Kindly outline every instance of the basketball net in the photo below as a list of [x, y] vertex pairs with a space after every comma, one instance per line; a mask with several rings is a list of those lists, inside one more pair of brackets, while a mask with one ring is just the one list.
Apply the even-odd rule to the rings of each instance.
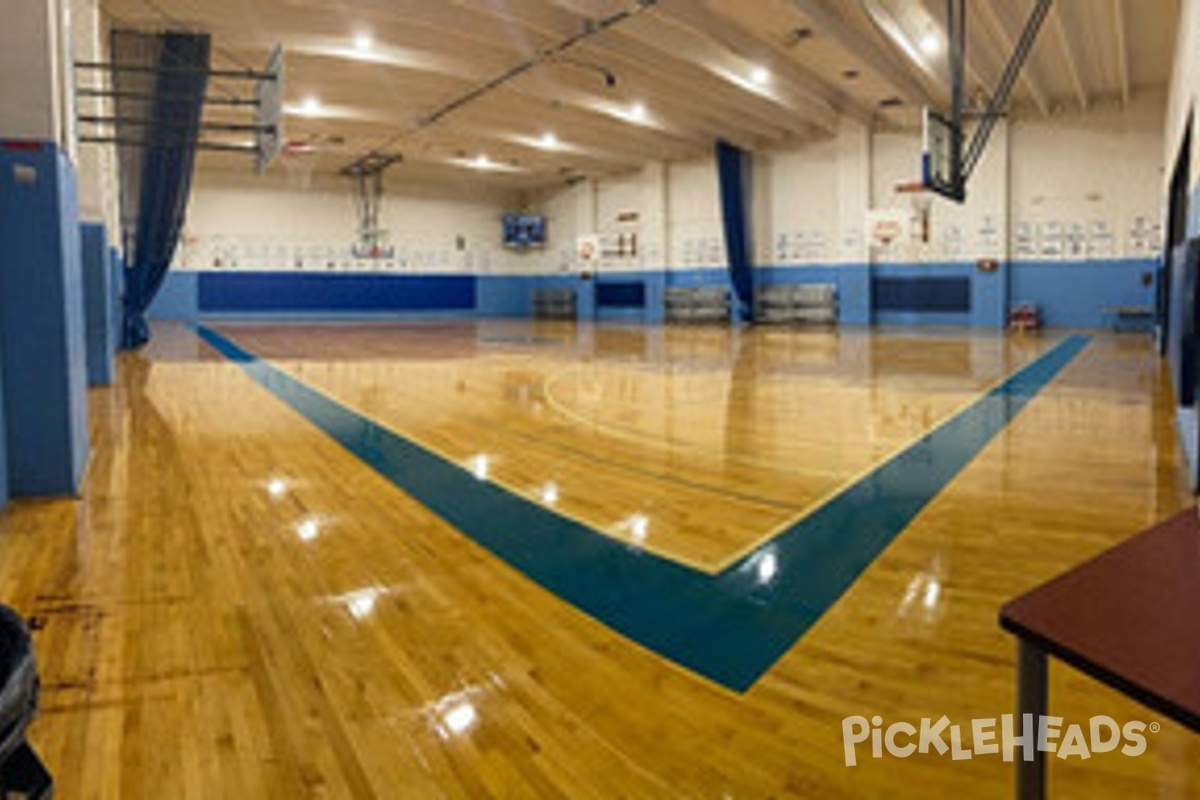
[[317, 164], [317, 159], [314, 154], [302, 152], [290, 152], [285, 151], [278, 160], [285, 168], [287, 185], [291, 188], [302, 191], [310, 191], [313, 186], [313, 179]]

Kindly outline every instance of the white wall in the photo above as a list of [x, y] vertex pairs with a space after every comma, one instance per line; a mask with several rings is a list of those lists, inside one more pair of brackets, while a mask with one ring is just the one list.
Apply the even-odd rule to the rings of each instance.
[[356, 259], [351, 252], [359, 229], [351, 184], [332, 177], [304, 189], [278, 177], [200, 171], [194, 185], [184, 235], [174, 268], [184, 270], [377, 271], [422, 272], [522, 273], [544, 268], [544, 257], [503, 249], [501, 220], [504, 213], [521, 209], [520, 198], [513, 194], [479, 187], [444, 187], [404, 185], [398, 178], [386, 188], [379, 220], [396, 252], [393, 257], [377, 260]]
[[[765, 265], [860, 263], [868, 258], [863, 226], [868, 207], [904, 209], [914, 236], [909, 243], [873, 253], [872, 260], [903, 263], [970, 261], [985, 257], [1023, 261], [1113, 259], [1154, 256], [1158, 251], [1161, 234], [1162, 130], [1165, 96], [1143, 95], [1127, 107], [1099, 106], [1089, 113], [1025, 119], [999, 124], [968, 188], [967, 204], [896, 193], [896, 184], [920, 179], [921, 142], [918, 133], [870, 132], [848, 122], [836, 137], [794, 148], [756, 154], [754, 177], [757, 264]], [[717, 178], [712, 157], [686, 163], [649, 166], [641, 171], [542, 194], [538, 204], [557, 234], [558, 270], [567, 266], [570, 235], [612, 232], [614, 213], [634, 211], [665, 229], [667, 259], [655, 259], [644, 253], [638, 262], [601, 265], [612, 269], [691, 269], [724, 265]], [[922, 240], [921, 205], [929, 206], [929, 241]], [[667, 177], [665, 198], [654, 183], [664, 171]]]
[[0, 138], [56, 142], [70, 155], [74, 155], [74, 122], [72, 114], [72, 71], [70, 67], [70, 3], [66, 0], [0, 0], [0, 95]]
[[[1106, 105], [1089, 113], [1001, 122], [969, 185], [966, 205], [932, 200], [928, 242], [920, 239], [920, 199], [896, 193], [895, 184], [920, 177], [920, 138], [917, 133], [870, 132], [850, 121], [831, 139], [755, 156], [754, 191], [757, 263], [767, 267], [861, 263], [868, 258], [864, 227], [868, 207], [905, 209], [915, 238], [908, 244], [870, 253], [873, 261], [895, 263], [969, 262], [985, 256], [1019, 261], [1109, 259], [1152, 256], [1158, 253], [1162, 194], [1162, 127], [1167, 98], [1148, 94], [1126, 108]], [[711, 157], [683, 163], [652, 163], [626, 174], [554, 187], [531, 198], [467, 185], [440, 188], [404, 184], [397, 174], [385, 195], [382, 221], [396, 249], [395, 259], [365, 263], [350, 256], [357, 226], [350, 185], [331, 178], [308, 191], [289, 184], [287, 179], [201, 172], [197, 181], [177, 267], [184, 269], [269, 269], [344, 270], [547, 274], [576, 271], [575, 240], [587, 234], [638, 235], [638, 253], [604, 258], [596, 268], [610, 271], [721, 268], [725, 263], [715, 162]], [[501, 214], [529, 207], [548, 216], [548, 247], [526, 254], [501, 248]]]
[[[1053, 243], [1045, 241], [1048, 227], [1056, 224], [1064, 227], [1063, 245], [1068, 260], [1081, 257], [1071, 249], [1095, 250], [1095, 257], [1153, 257], [1160, 252], [1164, 209], [1162, 139], [1165, 98], [1161, 95], [1144, 97], [1124, 109], [1111, 104], [1086, 115], [1056, 117], [1051, 124], [1021, 124], [1013, 127], [1011, 209], [1016, 224], [1012, 247], [1018, 260], [1028, 260], [1018, 236], [1022, 223], [1035, 238], [1041, 229], [1043, 252]], [[1076, 241], [1078, 233], [1083, 235], [1083, 243]]]

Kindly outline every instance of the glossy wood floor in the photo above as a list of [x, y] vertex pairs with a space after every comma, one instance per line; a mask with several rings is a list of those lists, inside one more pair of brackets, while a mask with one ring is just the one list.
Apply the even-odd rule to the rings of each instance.
[[[854, 713], [913, 722], [946, 715], [958, 723], [1008, 713], [1014, 705], [1014, 646], [995, 621], [1000, 603], [1187, 505], [1167, 388], [1145, 337], [1100, 335], [953, 481], [805, 637], [744, 696], [713, 685], [639, 647], [527, 580], [368, 469], [181, 327], [163, 327], [146, 352], [122, 358], [118, 387], [92, 393], [94, 454], [83, 502], [17, 503], [0, 519], [0, 599], [45, 623], [35, 637], [44, 680], [43, 710], [32, 734], [67, 798], [530, 798], [1009, 797], [1011, 766], [992, 756], [957, 762], [936, 755], [843, 764], [841, 719]], [[1053, 341], [940, 333], [608, 328], [494, 323], [477, 325], [219, 327], [226, 336], [363, 413], [536, 501], [685, 564], [714, 572], [1047, 349]], [[1081, 723], [1096, 714], [1164, 723], [1140, 759], [1108, 754], [1050, 765], [1055, 798], [1200, 797], [1200, 739], [1062, 666], [1052, 670], [1051, 712]]]

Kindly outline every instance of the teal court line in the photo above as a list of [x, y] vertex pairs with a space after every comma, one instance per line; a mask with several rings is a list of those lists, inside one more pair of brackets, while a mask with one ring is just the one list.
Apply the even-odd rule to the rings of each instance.
[[1070, 336], [801, 520], [720, 573], [711, 576], [602, 534], [491, 483], [477, 480], [467, 469], [366, 418], [263, 360], [206, 326], [197, 326], [198, 335], [257, 382], [386, 479], [493, 554], [563, 600], [653, 652], [734, 691], [746, 692], [844, 593], [931, 500], [1087, 346], [1090, 337]]

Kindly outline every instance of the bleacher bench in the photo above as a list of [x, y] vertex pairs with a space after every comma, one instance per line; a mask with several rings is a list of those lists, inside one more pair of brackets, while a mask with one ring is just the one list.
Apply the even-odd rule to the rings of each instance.
[[664, 315], [667, 320], [673, 322], [717, 322], [728, 321], [730, 317], [730, 300], [728, 288], [722, 287], [674, 287], [665, 289], [664, 300]]
[[577, 299], [576, 290], [569, 288], [548, 288], [535, 290], [533, 294], [532, 311], [534, 317], [544, 319], [577, 319]]
[[777, 285], [760, 287], [756, 294], [757, 317], [760, 322], [785, 324], [796, 323], [835, 323], [837, 319], [837, 298], [836, 287], [831, 284], [808, 284], [804, 285]]

